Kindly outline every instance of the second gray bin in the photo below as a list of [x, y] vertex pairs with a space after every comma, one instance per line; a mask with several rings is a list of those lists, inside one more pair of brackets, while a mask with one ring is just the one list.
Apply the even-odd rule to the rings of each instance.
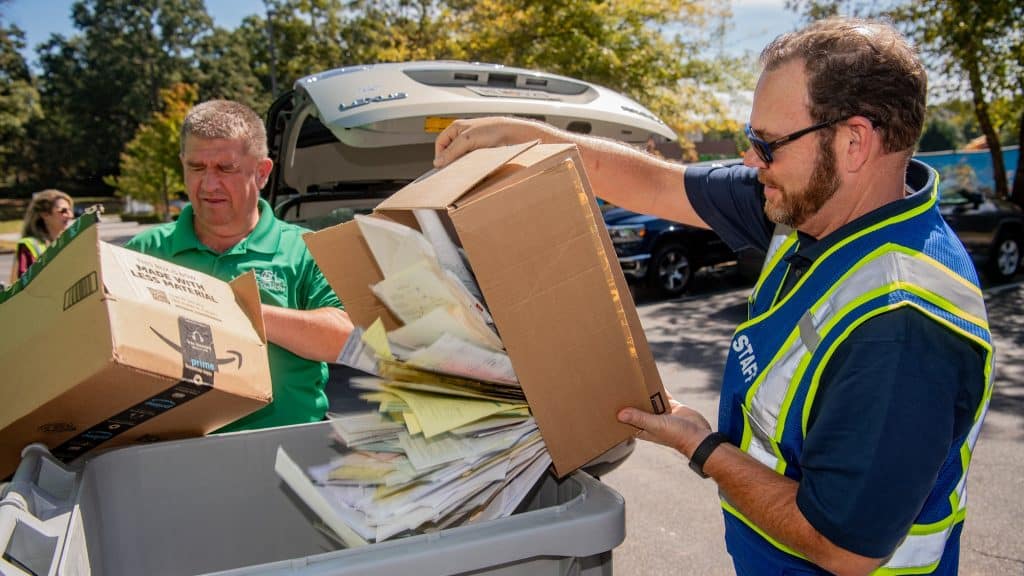
[[579, 471], [559, 483], [548, 475], [514, 516], [345, 550], [315, 527], [316, 518], [274, 473], [275, 452], [280, 444], [301, 467], [324, 462], [337, 455], [326, 422], [117, 449], [91, 459], [79, 473], [56, 466], [44, 448], [29, 448], [0, 507], [0, 545], [5, 549], [0, 574], [72, 574], [116, 576], [204, 574], [215, 572], [234, 575], [426, 575], [459, 574], [525, 575], [611, 574], [611, 550], [624, 540], [624, 502], [616, 492]]

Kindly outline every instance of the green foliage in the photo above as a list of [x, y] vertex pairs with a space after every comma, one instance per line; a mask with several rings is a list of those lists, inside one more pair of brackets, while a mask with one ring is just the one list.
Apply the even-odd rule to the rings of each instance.
[[343, 8], [341, 0], [266, 0], [267, 12], [265, 17], [247, 16], [234, 34], [236, 40], [248, 53], [253, 74], [259, 79], [269, 101], [274, 96], [288, 90], [297, 79], [314, 73], [344, 65]]
[[955, 125], [948, 121], [941, 118], [934, 117], [926, 122], [925, 128], [918, 144], [918, 151], [922, 152], [948, 150], [962, 147], [963, 139]]
[[20, 177], [18, 160], [23, 148], [28, 124], [41, 116], [38, 91], [35, 86], [35, 82], [20, 52], [24, 47], [24, 33], [16, 26], [6, 26], [0, 17], [0, 184], [16, 183]]
[[128, 196], [154, 204], [161, 219], [168, 220], [170, 213], [170, 200], [185, 191], [179, 157], [181, 127], [188, 110], [196, 101], [197, 92], [194, 86], [186, 84], [178, 84], [160, 92], [164, 105], [162, 111], [154, 114], [151, 120], [141, 125], [133, 138], [120, 156], [120, 176], [107, 176], [104, 180], [123, 197]]
[[218, 27], [210, 34], [198, 40], [195, 50], [195, 68], [188, 73], [189, 80], [198, 87], [199, 101], [214, 99], [229, 99], [239, 101], [258, 111], [266, 110], [272, 102], [271, 94], [265, 89], [259, 77], [253, 72], [252, 57], [246, 47], [244, 38], [238, 31], [230, 32]]
[[35, 168], [44, 182], [72, 189], [100, 185], [103, 176], [116, 173], [121, 150], [139, 126], [160, 108], [160, 90], [186, 77], [195, 41], [211, 31], [212, 23], [201, 0], [80, 0], [72, 6], [72, 20], [81, 34], [68, 39], [54, 35], [40, 50], [40, 89], [46, 118], [35, 134]]
[[[1001, 152], [1001, 142], [1010, 139], [1003, 136], [1015, 128], [1019, 131], [1017, 140], [1024, 140], [1024, 35], [1021, 31], [1021, 23], [1024, 19], [1024, 4], [1018, 0], [988, 0], [981, 2], [962, 0], [875, 0], [863, 14], [856, 14], [862, 2], [846, 0], [787, 0], [787, 6], [802, 12], [810, 21], [823, 15], [848, 14], [889, 18], [917, 45], [930, 69], [931, 92], [945, 98], [959, 99], [960, 94], [967, 93], [979, 128], [992, 154], [997, 193], [1003, 196], [1010, 195]], [[1017, 202], [1024, 203], [1024, 185], [1018, 185], [1021, 191]]]
[[[463, 11], [452, 13], [453, 29], [458, 31], [458, 42], [468, 59], [518, 65], [580, 78], [625, 93], [648, 107], [679, 133], [692, 132], [709, 117], [721, 117], [721, 110], [713, 110], [714, 103], [697, 97], [705, 92], [692, 89], [696, 82], [681, 84], [684, 79], [698, 79], [705, 85], [716, 76], [715, 67], [700, 59], [699, 54], [710, 46], [715, 33], [722, 30], [713, 25], [727, 14], [714, 3], [684, 0], [623, 0], [615, 2], [595, 2], [583, 0], [562, 0], [550, 2], [534, 2], [530, 0], [481, 0], [460, 3]], [[709, 113], [693, 114], [702, 107]]]

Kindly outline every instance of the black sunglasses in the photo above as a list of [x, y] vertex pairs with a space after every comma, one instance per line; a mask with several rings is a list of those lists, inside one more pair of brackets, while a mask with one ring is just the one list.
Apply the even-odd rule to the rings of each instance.
[[750, 142], [755, 152], [762, 162], [769, 166], [773, 161], [773, 151], [805, 135], [830, 126], [842, 120], [840, 119], [833, 120], [822, 122], [794, 132], [771, 141], [766, 141], [756, 136], [753, 131], [749, 123], [745, 125], [745, 134]]

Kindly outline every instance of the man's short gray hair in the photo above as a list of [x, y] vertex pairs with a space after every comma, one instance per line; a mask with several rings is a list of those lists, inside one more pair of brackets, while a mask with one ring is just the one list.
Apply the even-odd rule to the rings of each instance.
[[210, 100], [196, 105], [189, 110], [182, 125], [180, 137], [182, 154], [186, 138], [190, 136], [207, 139], [243, 139], [246, 152], [260, 159], [268, 157], [268, 149], [265, 125], [259, 115], [249, 107], [236, 101], [224, 100]]

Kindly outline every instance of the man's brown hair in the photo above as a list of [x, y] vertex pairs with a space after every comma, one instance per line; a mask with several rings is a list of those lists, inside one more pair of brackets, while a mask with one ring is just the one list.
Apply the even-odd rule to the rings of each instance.
[[183, 153], [186, 137], [191, 136], [207, 139], [241, 139], [245, 144], [246, 152], [258, 158], [265, 158], [268, 154], [266, 131], [263, 121], [257, 113], [247, 106], [238, 102], [227, 100], [211, 100], [196, 105], [188, 111], [181, 129], [181, 145]]
[[885, 152], [912, 151], [922, 131], [926, 99], [927, 77], [916, 51], [896, 29], [886, 23], [850, 18], [832, 18], [817, 22], [801, 30], [779, 36], [762, 51], [760, 58], [765, 71], [770, 71], [797, 59], [803, 61], [807, 75], [811, 117], [816, 122], [839, 120], [859, 115], [868, 118], [883, 135]]

